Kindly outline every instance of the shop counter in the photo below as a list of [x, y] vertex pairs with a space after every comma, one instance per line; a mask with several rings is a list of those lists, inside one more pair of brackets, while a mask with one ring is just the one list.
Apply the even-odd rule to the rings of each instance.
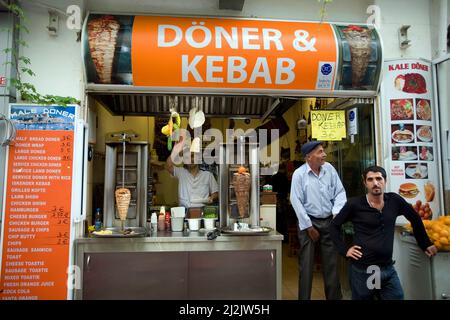
[[74, 290], [74, 299], [200, 299], [281, 299], [282, 235], [275, 231], [262, 235], [222, 235], [213, 240], [208, 240], [205, 233], [197, 232], [158, 232], [148, 237], [126, 238], [82, 238], [75, 240], [75, 263], [79, 268], [79, 284]]

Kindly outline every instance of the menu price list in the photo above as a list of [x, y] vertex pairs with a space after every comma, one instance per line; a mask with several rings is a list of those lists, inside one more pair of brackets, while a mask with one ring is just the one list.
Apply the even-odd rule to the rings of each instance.
[[20, 130], [17, 135], [15, 144], [9, 148], [8, 177], [6, 195], [6, 211], [5, 211], [0, 292], [0, 299], [5, 300], [66, 299], [67, 293], [67, 276], [66, 271], [69, 259], [70, 231], [70, 216], [72, 181], [73, 131], [36, 131]]

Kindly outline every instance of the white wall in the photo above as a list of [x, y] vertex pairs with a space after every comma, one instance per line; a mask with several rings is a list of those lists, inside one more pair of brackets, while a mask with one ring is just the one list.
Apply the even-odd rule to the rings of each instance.
[[[81, 43], [76, 41], [77, 37], [76, 31], [70, 30], [66, 27], [66, 17], [59, 13], [59, 34], [55, 37], [49, 35], [46, 28], [49, 23], [48, 9], [34, 4], [30, 1], [21, 1], [25, 11], [26, 20], [25, 25], [30, 31], [30, 33], [22, 33], [21, 37], [29, 46], [21, 49], [21, 54], [31, 59], [31, 69], [36, 73], [36, 77], [24, 76], [22, 80], [34, 84], [37, 90], [42, 94], [48, 94], [64, 96], [71, 96], [81, 100], [84, 95], [83, 90], [83, 75], [81, 57]], [[57, 0], [50, 1], [40, 1], [65, 12], [68, 5], [79, 5], [82, 9], [84, 6], [84, 0]]]
[[[27, 0], [23, 2], [27, 17], [27, 25], [30, 30], [30, 34], [23, 34], [23, 39], [29, 44], [29, 48], [24, 48], [22, 54], [31, 58], [32, 68], [36, 73], [36, 77], [23, 77], [27, 81], [32, 82], [41, 93], [69, 96], [82, 100], [83, 96], [83, 77], [80, 42], [76, 41], [76, 32], [68, 29], [65, 24], [66, 18], [61, 15], [59, 33], [57, 37], [50, 36], [47, 31], [48, 19], [47, 9], [38, 6]], [[431, 42], [430, 37], [432, 32], [430, 14], [431, 0], [399, 0], [395, 1], [385, 0], [365, 1], [349, 0], [337, 0], [327, 5], [326, 21], [365, 23], [368, 17], [366, 10], [369, 5], [373, 3], [381, 7], [381, 19], [382, 25], [380, 30], [384, 44], [385, 52], [385, 58], [408, 57], [421, 57], [430, 59], [432, 55]], [[314, 0], [246, 0], [243, 11], [218, 10], [218, 0], [190, 0], [186, 1], [170, 0], [125, 0], [40, 0], [39, 3], [46, 3], [63, 11], [70, 5], [75, 4], [92, 11], [124, 13], [132, 11], [137, 13], [214, 15], [223, 16], [236, 16], [266, 18], [304, 20], [319, 20], [321, 4]], [[400, 50], [398, 44], [398, 29], [404, 24], [412, 25], [409, 31], [412, 46], [405, 50]]]
[[[93, 11], [102, 12], [161, 14], [178, 14], [232, 16], [239, 16], [261, 18], [288, 19], [297, 20], [319, 20], [321, 4], [314, 0], [246, 0], [242, 11], [224, 10], [219, 10], [218, 6], [219, 0], [186, 0], [182, 1], [176, 0], [131, 0], [127, 1], [117, 0], [86, 0], [87, 10]], [[366, 20], [366, 8], [373, 1], [365, 0], [337, 0], [327, 5], [327, 20], [332, 21], [363, 22]]]
[[[379, 6], [381, 10], [381, 27], [380, 31], [384, 45], [385, 59], [402, 57], [409, 58], [419, 58], [431, 59], [432, 55], [431, 50], [430, 29], [430, 0], [375, 0], [374, 4]], [[402, 25], [410, 25], [408, 32], [409, 39], [411, 40], [411, 47], [404, 50], [399, 48], [398, 31]]]

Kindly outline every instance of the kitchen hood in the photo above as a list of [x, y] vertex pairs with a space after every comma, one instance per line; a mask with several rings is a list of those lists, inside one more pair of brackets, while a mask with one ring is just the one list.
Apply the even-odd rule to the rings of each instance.
[[191, 109], [196, 106], [205, 113], [206, 117], [248, 118], [254, 118], [263, 119], [277, 117], [281, 115], [297, 102], [299, 98], [282, 98], [266, 96], [231, 96], [209, 95], [205, 96], [193, 95], [179, 95], [157, 94], [135, 93], [117, 93], [109, 92], [97, 93], [91, 92], [89, 95], [102, 105], [113, 115], [132, 116], [157, 116], [169, 114], [174, 101], [176, 101], [176, 110], [183, 116], [188, 116]]

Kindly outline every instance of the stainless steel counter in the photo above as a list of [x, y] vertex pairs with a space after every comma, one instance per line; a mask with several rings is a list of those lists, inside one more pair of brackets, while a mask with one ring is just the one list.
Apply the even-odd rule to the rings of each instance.
[[[219, 278], [218, 273], [226, 274], [232, 272], [233, 260], [244, 265], [244, 268], [252, 268], [260, 266], [261, 274], [255, 281], [259, 281], [269, 274], [274, 280], [274, 298], [281, 299], [282, 242], [283, 236], [275, 231], [262, 235], [222, 235], [213, 240], [208, 240], [205, 233], [192, 231], [187, 234], [180, 232], [158, 232], [148, 237], [124, 238], [81, 238], [75, 240], [75, 262], [81, 272], [81, 288], [74, 290], [74, 299], [90, 299], [96, 296], [82, 290], [86, 286], [92, 287], [92, 283], [100, 276], [93, 277], [96, 265], [101, 270], [117, 264], [121, 256], [124, 260], [143, 259], [147, 262], [136, 260], [136, 264], [153, 264], [154, 266], [145, 272], [145, 278], [151, 277], [155, 273], [166, 273], [164, 268], [159, 271], [155, 271], [162, 260], [177, 254], [177, 258], [173, 260], [173, 264], [187, 264], [178, 270], [180, 274], [178, 284], [183, 283], [182, 291], [194, 291], [185, 282], [197, 276], [188, 274], [194, 272], [198, 265], [204, 265], [210, 262], [217, 264], [207, 270], [201, 269], [201, 277]], [[246, 297], [242, 288], [228, 288], [223, 297], [219, 295], [218, 299], [234, 299], [229, 294], [242, 293], [241, 299], [252, 299], [256, 296]], [[161, 299], [190, 299], [191, 296], [178, 295], [167, 292]], [[170, 259], [164, 263], [169, 271], [173, 267]], [[113, 259], [111, 263], [101, 260], [106, 257]], [[219, 271], [222, 263], [228, 270]], [[154, 296], [142, 296], [144, 300]], [[141, 295], [129, 296], [139, 299]], [[96, 264], [92, 261], [104, 261]], [[237, 277], [246, 274], [241, 272]], [[203, 297], [194, 294], [193, 297]], [[215, 269], [213, 276], [211, 269]], [[109, 277], [115, 277], [112, 273]], [[90, 292], [96, 291], [91, 288]], [[196, 281], [194, 287], [198, 285]], [[187, 269], [184, 273], [183, 268]]]

